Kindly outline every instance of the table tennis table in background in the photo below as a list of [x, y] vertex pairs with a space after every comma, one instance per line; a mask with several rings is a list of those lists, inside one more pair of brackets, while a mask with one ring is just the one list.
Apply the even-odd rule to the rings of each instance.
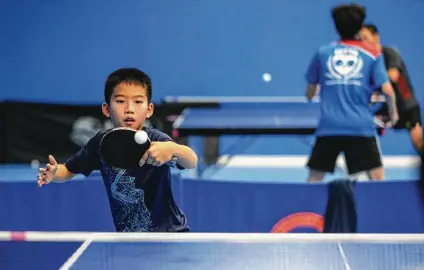
[[[170, 270], [255, 270], [259, 269], [334, 270], [411, 270], [424, 269], [424, 235], [375, 234], [276, 234], [264, 233], [260, 234], [200, 233], [93, 233], [69, 232], [65, 233], [43, 232], [27, 232], [25, 239], [20, 238], [18, 243], [27, 243], [48, 242], [52, 243], [65, 242], [79, 242], [77, 247], [67, 254], [59, 269], [92, 270], [112, 269], [117, 270], [155, 269]], [[35, 264], [31, 259], [32, 253], [30, 249], [26, 249], [27, 254], [23, 253], [15, 254], [15, 260], [26, 263], [29, 268], [38, 269], [51, 269]], [[5, 237], [9, 232], [1, 232], [3, 243], [16, 243]], [[14, 268], [9, 259], [9, 265], [5, 265], [8, 270], [24, 268]], [[4, 249], [7, 253], [7, 245], [3, 245]], [[49, 256], [45, 256], [45, 260], [49, 260]]]
[[[203, 159], [206, 165], [215, 164], [219, 157], [219, 137], [225, 135], [314, 135], [320, 116], [320, 107], [319, 98], [309, 102], [305, 97], [253, 97], [249, 98], [243, 97], [218, 97], [214, 98], [210, 97], [175, 97], [173, 98], [169, 97], [164, 100], [169, 103], [188, 102], [192, 104], [197, 101], [200, 104], [219, 104], [218, 106], [205, 108], [199, 107], [194, 108], [188, 107], [182, 113], [175, 121], [173, 125], [174, 131], [174, 138], [180, 139], [180, 142], [187, 143], [187, 138], [191, 136], [201, 136], [204, 140], [203, 144], [204, 154]], [[376, 126], [377, 131], [380, 135], [383, 129]], [[379, 100], [375, 103], [381, 104], [385, 100]]]
[[[203, 135], [201, 136], [238, 135], [296, 134], [313, 134], [317, 125], [319, 114], [319, 104], [316, 100], [312, 102], [308, 102], [305, 97], [261, 97], [250, 98], [240, 97], [218, 97], [214, 98], [210, 97], [189, 97], [173, 98], [169, 97], [164, 99], [164, 102], [168, 104], [182, 103], [193, 104], [203, 104], [204, 107], [200, 106], [194, 107], [188, 106], [174, 123], [175, 135], [181, 137]], [[209, 106], [216, 103], [215, 107]]]
[[318, 102], [305, 103], [288, 102], [284, 103], [267, 103], [224, 104], [217, 108], [188, 108], [184, 110], [182, 114], [174, 123], [174, 129], [178, 136], [198, 136], [241, 135], [271, 135], [275, 134], [280, 135], [288, 134], [297, 135], [310, 135], [314, 133], [317, 125], [320, 113]]

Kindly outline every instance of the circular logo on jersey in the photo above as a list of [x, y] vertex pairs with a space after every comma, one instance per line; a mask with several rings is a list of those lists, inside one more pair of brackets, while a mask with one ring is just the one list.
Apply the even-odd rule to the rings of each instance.
[[358, 65], [359, 64], [359, 60], [356, 56], [352, 55], [345, 55], [341, 54], [337, 55], [337, 54], [330, 58], [332, 63], [331, 63], [337, 73], [345, 77], [352, 73]]
[[317, 232], [322, 232], [324, 227], [324, 217], [316, 213], [310, 212], [299, 212], [290, 215], [283, 218], [274, 225], [270, 233], [288, 233], [300, 228], [312, 229]]
[[327, 62], [328, 73], [327, 76], [334, 80], [347, 80], [358, 79], [362, 77], [363, 61], [358, 51], [354, 49], [350, 48], [342, 48], [334, 50], [334, 52], [329, 58]]

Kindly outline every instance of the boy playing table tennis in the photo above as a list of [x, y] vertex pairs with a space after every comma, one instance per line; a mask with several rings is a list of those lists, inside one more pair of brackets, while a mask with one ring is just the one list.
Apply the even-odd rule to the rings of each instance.
[[386, 96], [391, 124], [396, 123], [398, 117], [396, 108], [395, 95], [386, 72], [382, 55], [378, 50], [358, 40], [358, 35], [362, 27], [365, 17], [365, 8], [354, 4], [338, 6], [331, 11], [335, 27], [341, 39], [333, 44], [321, 46], [309, 65], [306, 77], [308, 83], [307, 96], [311, 100], [316, 94], [318, 85], [320, 85], [320, 109], [321, 115], [316, 132], [317, 138], [307, 165], [310, 170], [309, 181], [321, 181], [327, 172], [333, 172], [338, 155], [344, 152], [348, 170], [351, 175], [366, 171], [371, 180], [384, 180], [384, 174], [370, 102], [371, 97], [374, 87], [380, 87]]
[[[407, 67], [399, 52], [394, 48], [383, 46], [380, 42], [380, 36], [378, 28], [372, 24], [365, 24], [360, 33], [362, 40], [374, 47], [382, 53], [389, 78], [395, 91], [397, 103], [397, 107], [399, 114], [399, 121], [393, 128], [397, 130], [402, 130], [404, 129], [409, 131], [411, 141], [418, 153], [421, 152], [423, 148], [423, 143], [420, 106], [416, 98]], [[387, 115], [386, 105], [375, 114]]]
[[[183, 232], [189, 230], [186, 217], [176, 204], [172, 194], [171, 185], [171, 175], [169, 166], [161, 166], [169, 161], [175, 156], [178, 160], [178, 168], [194, 168], [197, 163], [197, 156], [189, 147], [175, 143], [169, 136], [153, 128], [145, 128], [147, 133], [152, 142], [151, 147], [141, 159], [140, 168], [128, 170], [113, 168], [101, 160], [99, 156], [99, 147], [101, 138], [106, 131], [100, 131], [78, 152], [72, 156], [63, 164], [58, 164], [53, 156], [49, 155], [49, 164], [44, 168], [39, 168], [38, 183], [40, 187], [51, 182], [53, 178], [57, 182], [64, 182], [72, 178], [77, 174], [89, 175], [93, 170], [100, 170], [106, 188], [115, 227], [117, 232], [143, 232], [147, 231], [166, 232]], [[124, 68], [115, 71], [109, 75], [105, 84], [104, 96], [105, 100], [102, 106], [102, 111], [106, 117], [110, 117], [114, 127], [127, 127], [135, 129], [141, 129], [146, 119], [152, 115], [154, 107], [151, 102], [152, 94], [152, 85], [149, 76], [142, 71], [132, 68]], [[155, 169], [148, 179], [143, 179], [154, 165]], [[142, 179], [147, 181], [140, 187], [136, 187], [136, 183]]]

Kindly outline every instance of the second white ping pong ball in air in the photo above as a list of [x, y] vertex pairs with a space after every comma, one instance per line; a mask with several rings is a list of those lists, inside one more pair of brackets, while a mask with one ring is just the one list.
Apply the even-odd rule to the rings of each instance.
[[141, 131], [137, 131], [134, 136], [135, 141], [139, 144], [144, 144], [148, 140], [148, 136], [146, 132], [143, 130], [139, 130]]
[[262, 75], [263, 81], [268, 82], [270, 82], [272, 79], [272, 77], [270, 73], [265, 73]]

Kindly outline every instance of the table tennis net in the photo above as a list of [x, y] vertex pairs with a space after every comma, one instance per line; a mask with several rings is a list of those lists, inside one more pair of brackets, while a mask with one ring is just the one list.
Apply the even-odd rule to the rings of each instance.
[[[96, 253], [92, 257], [111, 265], [116, 264], [120, 261], [109, 256], [122, 256], [122, 254], [137, 254], [139, 262], [149, 269], [300, 269], [326, 269], [330, 270], [343, 269], [353, 270], [358, 269], [380, 270], [398, 269], [413, 270], [424, 269], [424, 235], [419, 234], [289, 234], [201, 233], [95, 233], [73, 232], [0, 232], [0, 241], [51, 242], [80, 242], [84, 248], [72, 263], [77, 265], [87, 259], [82, 255], [89, 252], [91, 247]], [[89, 261], [94, 265], [95, 261]]]
[[337, 243], [376, 244], [424, 244], [424, 234], [363, 234], [359, 233], [353, 234], [347, 234], [301, 233], [198, 233], [194, 232], [190, 233], [133, 233], [127, 232], [123, 233], [105, 232], [68, 232], [32, 231], [0, 231], [0, 241], [36, 241], [59, 242], [78, 242], [85, 241], [89, 239], [93, 241], [104, 242], [172, 242], [176, 243], [181, 242], [186, 242], [190, 243], [197, 242], [218, 242], [265, 243], [302, 243], [306, 244], [311, 243], [332, 244]]

